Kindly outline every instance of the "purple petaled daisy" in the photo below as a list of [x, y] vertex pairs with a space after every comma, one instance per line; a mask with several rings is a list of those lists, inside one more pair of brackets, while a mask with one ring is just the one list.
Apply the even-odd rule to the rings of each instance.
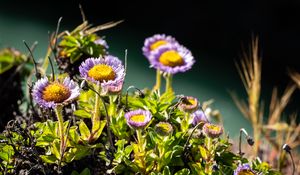
[[34, 101], [42, 107], [47, 108], [54, 108], [58, 105], [61, 105], [66, 104], [71, 101], [78, 97], [80, 94], [80, 89], [78, 85], [72, 80], [68, 77], [67, 77], [61, 82], [59, 81], [49, 82], [47, 77], [38, 80], [35, 84], [32, 91], [32, 94]]
[[235, 171], [234, 170], [234, 175], [256, 175], [256, 174], [251, 168], [249, 164], [242, 164], [244, 165], [239, 165]]
[[221, 134], [222, 136], [223, 131], [223, 128], [221, 126], [209, 123], [205, 123], [203, 127], [203, 130], [206, 135], [212, 138], [218, 138]]
[[142, 49], [143, 50], [143, 54], [149, 59], [149, 56], [151, 52], [157, 49], [162, 46], [170, 44], [177, 44], [178, 46], [178, 43], [174, 38], [170, 36], [166, 36], [165, 34], [156, 34], [155, 36], [149, 37], [145, 39], [144, 45]]
[[151, 115], [150, 111], [139, 109], [137, 110], [136, 110], [125, 113], [125, 117], [127, 121], [127, 123], [130, 127], [135, 128], [142, 128], [146, 126], [150, 121], [152, 117], [152, 113]]
[[179, 72], [184, 72], [190, 69], [194, 63], [195, 62], [194, 58], [189, 50], [184, 47], [180, 45], [164, 45], [155, 50], [149, 55], [149, 59], [151, 66], [164, 72], [172, 74], [175, 74]]
[[105, 40], [101, 38], [96, 40], [95, 39], [94, 43], [100, 45], [101, 45], [106, 49], [110, 48], [109, 47], [106, 41], [107, 40]]
[[178, 106], [179, 109], [183, 111], [192, 113], [193, 112], [197, 110], [198, 108], [198, 100], [195, 98], [190, 96], [186, 96], [185, 98], [184, 96]]
[[192, 125], [196, 126], [197, 124], [201, 122], [206, 123], [208, 122], [207, 118], [202, 110], [198, 110], [196, 111], [193, 113], [192, 113], [191, 117], [192, 115]]
[[125, 71], [124, 67], [121, 62], [118, 58], [110, 55], [106, 55], [108, 56], [104, 56], [104, 58], [89, 58], [82, 62], [79, 68], [80, 73], [81, 77], [82, 77], [90, 81], [99, 85], [101, 84], [102, 88], [106, 88], [109, 86], [116, 86], [116, 84], [120, 84], [118, 83], [124, 82], [125, 75]]

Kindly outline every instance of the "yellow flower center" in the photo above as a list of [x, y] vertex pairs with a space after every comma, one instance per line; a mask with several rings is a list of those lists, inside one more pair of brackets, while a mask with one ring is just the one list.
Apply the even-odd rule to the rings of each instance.
[[96, 65], [88, 71], [88, 76], [94, 78], [96, 80], [101, 82], [110, 80], [114, 80], [116, 75], [112, 67], [104, 64], [98, 64], [100, 65]]
[[249, 170], [243, 170], [239, 172], [238, 175], [254, 175], [254, 173]]
[[198, 102], [194, 99], [188, 99], [188, 100], [191, 105], [194, 105]]
[[159, 59], [159, 62], [166, 66], [174, 67], [179, 66], [184, 64], [184, 59], [183, 61], [182, 57], [178, 54], [179, 53], [173, 50], [168, 50], [170, 51], [167, 51], [162, 54], [161, 55]]
[[131, 116], [130, 120], [132, 120], [134, 122], [141, 123], [139, 122], [144, 122], [145, 120], [145, 116], [143, 115], [134, 115], [132, 116]]
[[154, 50], [163, 45], [167, 45], [165, 44], [169, 43], [164, 40], [159, 40], [155, 42], [150, 46], [150, 50]]
[[172, 132], [172, 126], [170, 124], [166, 123], [158, 123], [157, 125], [157, 129], [160, 133], [165, 134], [170, 134], [168, 133]]
[[212, 131], [219, 132], [221, 131], [221, 127], [217, 126], [218, 125], [214, 125], [210, 124], [212, 125], [208, 125], [208, 129]]
[[70, 90], [62, 84], [57, 82], [55, 82], [50, 84], [46, 87], [45, 88], [43, 92], [43, 99], [48, 102], [53, 101], [56, 103], [60, 103], [67, 99], [71, 94]]

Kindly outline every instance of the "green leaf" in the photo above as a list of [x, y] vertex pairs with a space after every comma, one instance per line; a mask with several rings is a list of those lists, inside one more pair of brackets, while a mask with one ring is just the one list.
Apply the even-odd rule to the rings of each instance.
[[170, 170], [168, 166], [165, 166], [163, 170], [163, 173], [161, 174], [166, 175], [171, 175], [171, 174]]
[[91, 173], [89, 169], [87, 168], [86, 168], [79, 174], [82, 175], [91, 175]]
[[91, 173], [89, 169], [87, 168], [85, 168], [80, 174], [76, 171], [72, 171], [71, 175], [91, 175]]
[[0, 74], [1, 74], [12, 68], [12, 67], [16, 65], [20, 65], [23, 61], [24, 63], [24, 57], [26, 57], [19, 52], [14, 49], [7, 48], [0, 51]]
[[56, 163], [57, 160], [55, 156], [53, 155], [42, 155], [40, 156], [43, 161], [43, 162], [51, 164]]
[[72, 175], [80, 175], [78, 172], [73, 170], [71, 174]]
[[78, 60], [83, 54], [84, 53], [80, 53], [82, 52], [75, 50], [77, 51], [72, 52], [71, 57], [70, 55], [70, 60], [72, 64]]
[[37, 138], [37, 141], [36, 146], [43, 147], [51, 145], [52, 143], [56, 138], [56, 137], [50, 134], [45, 134], [47, 135], [42, 135], [41, 137]]
[[14, 66], [13, 60], [14, 58], [8, 56], [2, 55], [4, 56], [0, 56], [0, 74], [1, 74], [8, 70]]
[[74, 113], [73, 114], [79, 117], [84, 118], [91, 118], [91, 113], [88, 112], [82, 109], [81, 109], [74, 111]]
[[199, 145], [200, 153], [203, 159], [207, 160], [208, 156], [207, 151], [204, 147], [200, 146]]
[[88, 140], [91, 134], [89, 129], [83, 120], [80, 120], [79, 126], [79, 130], [81, 135], [81, 138], [84, 140]]
[[59, 159], [61, 158], [60, 151], [60, 142], [57, 138], [56, 141], [55, 139], [51, 147], [50, 148], [52, 154], [55, 155], [56, 158]]
[[5, 145], [4, 147], [0, 148], [0, 159], [2, 159], [2, 160], [7, 162], [11, 161], [12, 156], [14, 155], [14, 151], [13, 147], [9, 145]]
[[174, 175], [189, 175], [190, 174], [190, 170], [186, 168], [183, 169], [175, 173]]
[[78, 143], [79, 139], [79, 134], [77, 132], [77, 128], [79, 127], [75, 126], [71, 126], [69, 132], [69, 136], [74, 143]]
[[100, 125], [95, 128], [98, 128], [97, 131], [93, 133], [93, 137], [94, 139], [98, 139], [100, 136], [105, 126], [107, 121], [105, 120], [101, 120]]

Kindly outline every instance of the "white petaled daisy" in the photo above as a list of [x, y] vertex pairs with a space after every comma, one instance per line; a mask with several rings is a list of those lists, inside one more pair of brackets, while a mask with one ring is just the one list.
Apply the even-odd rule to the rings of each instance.
[[145, 39], [144, 45], [142, 49], [143, 50], [143, 54], [149, 59], [149, 57], [150, 53], [162, 46], [171, 44], [173, 45], [177, 44], [178, 46], [178, 42], [173, 37], [165, 35], [166, 34], [156, 34], [153, 36]]
[[47, 108], [54, 108], [58, 105], [66, 104], [73, 100], [79, 96], [80, 92], [79, 86], [72, 80], [68, 77], [65, 78], [62, 82], [58, 81], [56, 81], [50, 82], [47, 77], [38, 80], [35, 84], [32, 91], [32, 94], [34, 101], [42, 107]]
[[84, 61], [80, 66], [79, 69], [81, 77], [82, 77], [98, 85], [102, 85], [100, 86], [105, 89], [110, 86], [115, 86], [119, 84], [124, 82], [125, 75], [125, 71], [124, 67], [121, 62], [118, 58], [110, 55], [108, 55], [103, 58], [89, 58]]
[[218, 138], [221, 134], [222, 136], [223, 130], [222, 126], [217, 125], [209, 123], [205, 123], [203, 127], [203, 130], [206, 135], [212, 138]]
[[251, 168], [249, 164], [242, 164], [244, 165], [239, 165], [235, 171], [234, 170], [234, 175], [256, 175], [256, 174]]
[[180, 45], [164, 45], [155, 50], [149, 55], [149, 59], [151, 66], [163, 72], [171, 74], [175, 74], [181, 72], [185, 72], [190, 69], [195, 62], [194, 58], [189, 50], [184, 47]]
[[125, 117], [128, 125], [133, 128], [144, 128], [150, 121], [152, 117], [152, 113], [151, 115], [150, 111], [139, 109], [137, 110], [136, 110], [125, 113]]

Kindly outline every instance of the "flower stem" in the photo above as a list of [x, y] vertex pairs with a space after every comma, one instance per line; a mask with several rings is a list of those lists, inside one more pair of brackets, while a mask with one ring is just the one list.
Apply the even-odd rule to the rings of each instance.
[[160, 90], [161, 84], [161, 73], [159, 69], [157, 69], [156, 74], [156, 83], [153, 89], [154, 90]]
[[95, 89], [96, 89], [95, 96], [94, 112], [92, 118], [92, 133], [97, 132], [100, 126], [100, 103], [101, 97], [96, 93], [100, 93], [101, 89], [101, 88], [102, 87], [97, 85]]
[[167, 74], [166, 79], [166, 85], [165, 92], [173, 91], [172, 86], [172, 77], [173, 79], [172, 74]]
[[143, 167], [139, 167], [141, 168], [143, 173], [145, 174], [146, 172], [145, 154], [145, 141], [142, 135], [142, 129], [137, 129], [136, 132], [137, 136], [138, 148], [138, 154], [137, 158], [138, 158], [142, 166]]
[[110, 148], [114, 151], [115, 150], [114, 147], [112, 136], [110, 128], [110, 118], [105, 102], [103, 98], [103, 97], [100, 96], [100, 100], [101, 99], [105, 110], [106, 116], [107, 123], [106, 121], [107, 128], [107, 132], [110, 144]]
[[55, 113], [57, 117], [58, 123], [59, 134], [60, 140], [60, 151], [61, 159], [62, 159], [64, 152], [65, 143], [63, 142], [65, 142], [64, 133], [64, 123], [63, 119], [62, 112], [63, 107], [62, 106], [58, 106], [54, 109], [55, 111]]
[[115, 116], [116, 110], [116, 106], [115, 101], [117, 96], [110, 95], [109, 98], [109, 105], [108, 114], [110, 117], [110, 118], [114, 116]]
[[144, 140], [142, 136], [142, 130], [141, 129], [137, 129], [136, 131], [137, 135], [137, 139], [140, 151], [143, 150], [142, 148], [144, 144]]

